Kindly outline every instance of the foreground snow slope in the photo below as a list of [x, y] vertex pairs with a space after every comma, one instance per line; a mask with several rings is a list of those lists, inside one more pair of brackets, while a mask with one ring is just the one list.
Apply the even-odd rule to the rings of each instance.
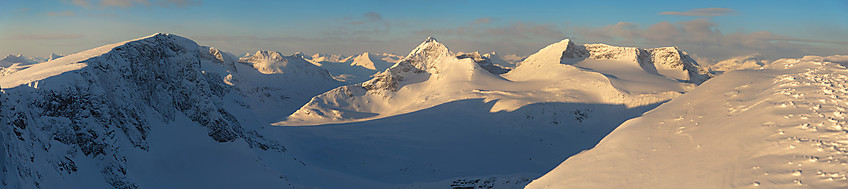
[[282, 122], [274, 125], [307, 125], [359, 121], [403, 114], [458, 100], [478, 98], [496, 102], [490, 111], [510, 111], [528, 104], [548, 102], [562, 102], [608, 104], [623, 104], [627, 107], [636, 107], [665, 101], [686, 91], [710, 77], [690, 58], [675, 48], [664, 48], [647, 50], [599, 45], [576, 46], [568, 40], [553, 44], [526, 59], [520, 66], [502, 77], [484, 66], [493, 66], [489, 61], [474, 61], [483, 58], [478, 54], [463, 54], [456, 56], [443, 45], [432, 38], [428, 38], [398, 63], [363, 83], [339, 87], [316, 97]]
[[690, 92], [662, 105], [640, 117], [627, 121], [606, 137], [594, 148], [571, 157], [551, 172], [531, 183], [527, 188], [789, 188], [848, 188], [848, 129], [846, 120], [848, 103], [844, 97], [848, 94], [848, 70], [844, 67], [848, 62], [843, 56], [827, 57], [807, 57], [800, 59], [783, 59], [768, 65], [765, 69], [728, 72], [707, 82]]

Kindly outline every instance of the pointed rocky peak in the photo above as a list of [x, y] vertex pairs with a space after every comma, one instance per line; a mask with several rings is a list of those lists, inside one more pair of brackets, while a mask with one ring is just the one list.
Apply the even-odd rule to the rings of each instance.
[[371, 59], [370, 53], [366, 52], [364, 53], [359, 55], [352, 59], [350, 65], [353, 66], [358, 66], [363, 67], [367, 69], [374, 70], [380, 69], [380, 68], [384, 69], [385, 67], [381, 65], [379, 67], [374, 61], [376, 60]]
[[361, 54], [356, 56], [353, 60], [354, 60], [354, 62], [358, 60], [371, 60], [371, 56], [369, 52], [365, 52]]
[[431, 36], [427, 38], [424, 42], [424, 43], [435, 42], [439, 42], [433, 37]]
[[264, 61], [281, 61], [285, 58], [284, 57], [280, 52], [274, 51], [259, 50], [252, 55], [253, 56], [247, 57], [244, 59], [249, 62]]
[[577, 46], [569, 39], [565, 39], [561, 41], [547, 46], [536, 53], [528, 57], [521, 63], [519, 67], [537, 67], [543, 64], [557, 64], [561, 63], [565, 60], [572, 59], [576, 59], [584, 57], [588, 55], [588, 52], [581, 46]]
[[48, 61], [54, 60], [59, 58], [63, 57], [63, 55], [59, 55], [55, 53], [51, 53], [51, 54], [48, 59]]
[[453, 53], [451, 53], [447, 47], [437, 41], [432, 37], [428, 37], [427, 39], [414, 49], [403, 59], [399, 62], [407, 62], [411, 64], [415, 67], [421, 70], [426, 70], [432, 67], [436, 64], [436, 60], [441, 58], [448, 57], [453, 57]]

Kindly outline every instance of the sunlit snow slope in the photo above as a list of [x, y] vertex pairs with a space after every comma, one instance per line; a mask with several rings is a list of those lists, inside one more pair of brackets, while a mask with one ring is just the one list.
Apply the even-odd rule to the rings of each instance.
[[690, 92], [658, 107], [642, 116], [627, 121], [606, 137], [594, 148], [571, 157], [551, 172], [531, 183], [527, 188], [794, 188], [848, 188], [848, 128], [846, 119], [848, 106], [848, 73], [845, 56], [833, 56], [778, 60], [762, 69], [729, 72], [712, 79]]
[[577, 46], [567, 39], [549, 46], [529, 57], [514, 70], [501, 76], [485, 66], [493, 66], [491, 62], [475, 61], [482, 58], [479, 54], [462, 54], [456, 56], [434, 38], [429, 38], [398, 63], [363, 83], [339, 87], [316, 97], [278, 125], [308, 125], [373, 119], [406, 113], [457, 100], [479, 98], [488, 101], [497, 100], [491, 111], [510, 111], [528, 104], [546, 102], [567, 102], [613, 104], [621, 104], [631, 107], [657, 103], [668, 100], [688, 90], [709, 78], [709, 74], [683, 52], [671, 47], [645, 50], [637, 48], [616, 47], [598, 44]]

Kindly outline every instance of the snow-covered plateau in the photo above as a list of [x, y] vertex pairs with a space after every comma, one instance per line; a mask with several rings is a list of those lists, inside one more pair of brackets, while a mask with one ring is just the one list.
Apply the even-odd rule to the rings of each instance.
[[676, 47], [646, 49], [595, 44], [578, 45], [567, 39], [552, 44], [527, 57], [499, 57], [496, 53], [454, 52], [434, 38], [427, 39], [405, 56], [367, 52], [353, 56], [318, 54], [311, 56], [262, 50], [239, 57], [176, 35], [161, 33], [63, 56], [53, 54], [40, 63], [14, 55], [0, 61], [0, 174], [0, 188], [575, 188], [786, 188], [791, 187], [848, 188], [848, 133], [844, 98], [848, 93], [848, 56], [808, 57], [770, 61], [761, 60], [755, 55], [734, 58], [706, 68]]

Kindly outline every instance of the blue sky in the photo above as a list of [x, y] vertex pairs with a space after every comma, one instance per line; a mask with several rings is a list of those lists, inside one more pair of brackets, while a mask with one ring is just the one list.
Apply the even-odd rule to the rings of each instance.
[[233, 1], [193, 0], [0, 0], [0, 53], [45, 56], [51, 53], [69, 54], [106, 44], [138, 38], [158, 32], [171, 33], [190, 38], [202, 45], [212, 46], [236, 54], [261, 50], [274, 50], [288, 54], [296, 52], [311, 54], [316, 52], [351, 55], [366, 51], [405, 54], [428, 36], [434, 36], [454, 51], [477, 51], [526, 56], [551, 43], [570, 37], [579, 43], [603, 43], [617, 45], [646, 47], [677, 46], [705, 61], [719, 60], [728, 57], [759, 53], [768, 58], [793, 57], [811, 54], [816, 55], [848, 54], [848, 1], [612, 1], [440, 1], [436, 0], [398, 1], [381, 0], [377, 1], [263, 1], [255, 0]]

